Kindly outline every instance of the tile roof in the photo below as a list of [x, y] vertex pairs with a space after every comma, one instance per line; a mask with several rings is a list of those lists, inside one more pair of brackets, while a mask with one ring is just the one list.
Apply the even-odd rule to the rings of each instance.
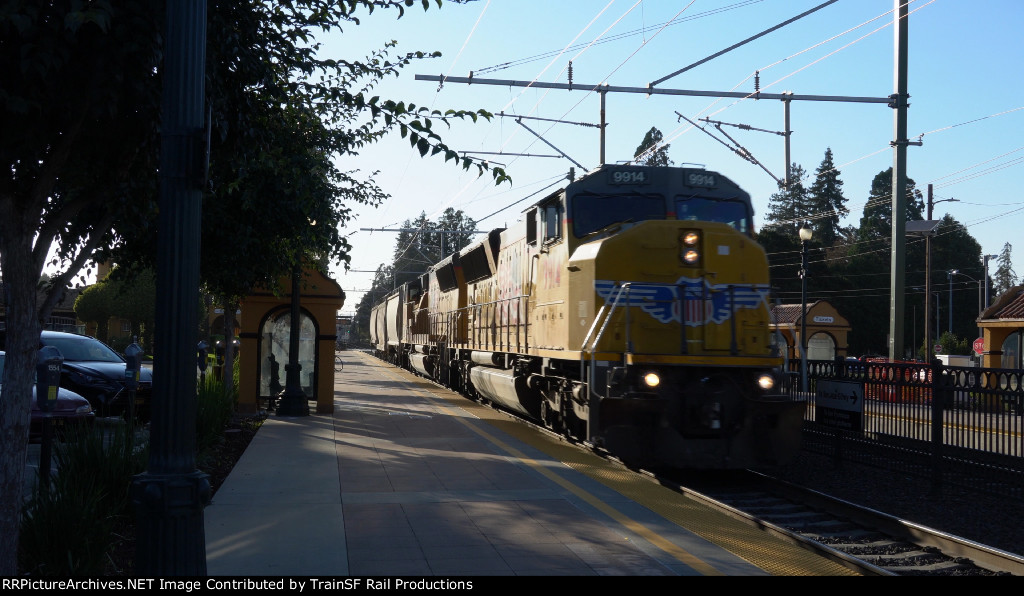
[[[800, 322], [802, 311], [800, 304], [772, 304], [770, 308], [770, 322], [777, 325], [796, 324]], [[818, 301], [806, 304], [807, 309], [809, 312]]]
[[1000, 295], [986, 311], [982, 313], [982, 319], [1024, 319], [1024, 286], [1016, 286]]

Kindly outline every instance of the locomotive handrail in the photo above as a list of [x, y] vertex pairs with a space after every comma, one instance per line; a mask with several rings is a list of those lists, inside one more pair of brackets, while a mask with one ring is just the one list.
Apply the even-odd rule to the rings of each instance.
[[[588, 395], [592, 393], [595, 355], [596, 347], [602, 338], [614, 311], [618, 308], [620, 300], [623, 294], [628, 295], [633, 282], [628, 282], [624, 284], [616, 286], [616, 290], [609, 306], [609, 300], [600, 308], [590, 328], [583, 341], [580, 357], [580, 378], [587, 380], [587, 389]], [[626, 346], [627, 350], [623, 355], [623, 362], [629, 356], [629, 329], [630, 325], [629, 314], [629, 308], [626, 312]], [[591, 365], [589, 375], [585, 370], [585, 358], [588, 351], [590, 355]], [[600, 323], [601, 327], [594, 338], [590, 348], [588, 350], [588, 342]], [[603, 314], [608, 310], [607, 315]]]
[[[517, 320], [522, 321], [514, 325], [516, 329], [514, 338], [517, 349], [524, 351], [528, 349], [527, 341], [528, 333], [526, 329], [528, 320], [524, 312], [524, 306], [530, 295], [525, 293], [520, 295], [484, 302], [479, 302], [459, 308], [454, 311], [460, 316], [471, 312], [477, 313], [476, 320], [484, 320], [483, 311], [486, 309], [491, 311], [490, 319], [494, 324], [489, 335], [483, 325], [477, 324], [467, 330], [468, 334], [466, 340], [470, 349], [482, 349], [511, 348], [513, 343], [510, 308], [500, 309], [502, 305], [509, 306], [513, 300], [518, 300], [517, 313]], [[498, 319], [501, 312], [505, 313], [507, 320], [502, 324]], [[504, 327], [504, 334], [500, 331], [499, 327]]]

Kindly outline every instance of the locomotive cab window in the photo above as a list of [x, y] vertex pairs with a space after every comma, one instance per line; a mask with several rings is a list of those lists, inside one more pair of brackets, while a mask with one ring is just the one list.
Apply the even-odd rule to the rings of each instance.
[[661, 220], [666, 218], [665, 200], [661, 195], [632, 193], [624, 194], [592, 194], [580, 193], [573, 197], [571, 211], [574, 236], [581, 238], [617, 223], [628, 223], [647, 220]]
[[563, 214], [563, 210], [560, 203], [549, 203], [543, 207], [542, 218], [543, 242], [546, 244], [552, 243], [561, 238], [561, 226]]
[[532, 245], [537, 243], [539, 221], [538, 218], [538, 210], [534, 208], [528, 211], [526, 218], [526, 233], [527, 243]]
[[749, 209], [743, 202], [731, 200], [722, 200], [698, 197], [677, 197], [675, 203], [676, 215], [679, 220], [709, 221], [724, 223], [745, 234], [749, 235], [752, 229]]

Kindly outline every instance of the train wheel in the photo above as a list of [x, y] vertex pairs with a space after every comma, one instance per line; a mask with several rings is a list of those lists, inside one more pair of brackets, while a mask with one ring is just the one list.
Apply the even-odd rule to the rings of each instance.
[[546, 399], [542, 399], [541, 404], [541, 416], [545, 427], [554, 432], [562, 434], [563, 430], [562, 417], [558, 411], [551, 408], [550, 403]]

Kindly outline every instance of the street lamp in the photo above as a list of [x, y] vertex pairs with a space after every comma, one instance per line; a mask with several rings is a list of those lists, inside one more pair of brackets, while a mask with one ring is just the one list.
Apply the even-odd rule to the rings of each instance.
[[807, 244], [812, 236], [812, 230], [805, 225], [800, 228], [798, 233], [801, 243], [801, 267], [799, 272], [799, 276], [801, 280], [801, 321], [800, 340], [801, 374], [801, 390], [806, 393], [808, 391], [807, 376], [807, 355], [806, 328], [807, 300], [806, 296], [807, 288], [807, 281], [806, 277], [807, 271], [808, 249]]
[[987, 309], [990, 305], [989, 286], [988, 263], [990, 259], [996, 259], [997, 255], [983, 255], [984, 263], [984, 301], [982, 310]]
[[[925, 260], [925, 333], [925, 362], [931, 362], [933, 345], [930, 329], [926, 322], [931, 308], [930, 299], [933, 294], [931, 290], [931, 238], [941, 222], [931, 220], [932, 206], [932, 188], [929, 184], [928, 193], [928, 220], [920, 221], [907, 221], [906, 226], [907, 235], [921, 236], [925, 238], [926, 253]], [[939, 302], [936, 298], [935, 308], [937, 314], [935, 331], [937, 337], [939, 333], [938, 314]], [[939, 294], [934, 293], [937, 299]]]
[[956, 269], [952, 269], [947, 272], [949, 283], [949, 326], [948, 330], [950, 334], [952, 334], [953, 314], [953, 297], [952, 282], [953, 276], [960, 272]]
[[982, 302], [982, 281], [975, 279], [970, 276], [956, 270], [951, 270], [950, 275], [951, 279], [953, 275], [959, 275], [964, 277], [971, 281], [978, 283], [978, 308], [979, 316], [983, 309]]

